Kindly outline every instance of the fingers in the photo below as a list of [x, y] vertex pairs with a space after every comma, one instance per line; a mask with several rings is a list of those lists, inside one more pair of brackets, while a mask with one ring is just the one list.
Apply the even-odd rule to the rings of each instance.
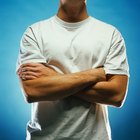
[[30, 80], [33, 79], [38, 78], [44, 76], [49, 76], [58, 74], [58, 72], [57, 72], [51, 67], [44, 64], [36, 63], [25, 63], [27, 64], [22, 64], [17, 73], [21, 79], [22, 78], [23, 80], [30, 79]]
[[17, 74], [18, 72], [18, 76], [21, 72], [28, 71], [37, 72], [40, 66], [44, 65], [43, 64], [37, 63], [25, 63], [27, 64], [22, 64], [18, 70]]
[[20, 67], [18, 71], [18, 73], [27, 72], [25, 71], [37, 72], [38, 68], [37, 70], [37, 67], [32, 67], [26, 66], [28, 67]]
[[20, 77], [23, 81], [36, 79], [36, 77], [31, 75], [21, 75]]
[[38, 74], [34, 72], [28, 71], [23, 71], [19, 73], [19, 77], [23, 80], [25, 81], [28, 80], [32, 80], [38, 78]]
[[21, 68], [26, 67], [35, 67], [41, 64], [37, 63], [24, 63], [26, 64], [22, 64], [21, 67]]
[[21, 79], [25, 81], [26, 80], [32, 80], [38, 77], [37, 68], [37, 66], [40, 64], [36, 63], [25, 63], [27, 64], [22, 64], [18, 70], [17, 74], [18, 74]]
[[36, 71], [41, 70], [39, 69], [44, 67], [47, 68], [51, 70], [52, 70], [56, 71], [51, 67], [49, 66], [44, 63], [25, 63], [27, 64], [22, 64], [19, 69], [19, 71], [22, 70], [22, 71], [26, 70], [31, 71]]
[[32, 80], [39, 77], [39, 73], [34, 72], [25, 70], [23, 70], [18, 73], [19, 77], [23, 80]]
[[24, 71], [22, 72], [19, 73], [20, 78], [22, 75], [28, 75], [36, 77], [36, 78], [39, 77], [39, 74], [34, 72], [28, 71]]

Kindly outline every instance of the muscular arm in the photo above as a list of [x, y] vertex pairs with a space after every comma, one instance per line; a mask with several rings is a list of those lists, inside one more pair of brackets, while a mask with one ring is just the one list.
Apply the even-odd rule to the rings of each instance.
[[120, 107], [122, 104], [125, 97], [126, 92], [127, 88], [128, 77], [124, 75], [107, 75], [107, 81], [104, 81], [96, 83], [96, 84], [84, 89], [85, 90], [83, 90], [76, 94], [74, 95], [82, 99], [92, 103], [97, 103], [111, 105], [118, 107]]
[[[74, 94], [82, 90], [87, 87], [92, 85], [101, 80], [105, 79], [104, 74], [104, 72], [102, 68], [88, 70], [86, 71], [69, 74], [60, 74], [53, 72], [55, 71], [45, 66], [41, 66], [41, 70], [45, 68], [46, 74], [43, 75], [38, 78], [35, 78], [25, 77], [29, 79], [27, 80], [22, 80], [21, 78], [21, 82], [24, 92], [25, 90], [25, 95], [28, 102], [32, 102], [50, 100], [54, 100], [61, 99]], [[37, 72], [36, 66], [32, 64], [26, 64], [26, 66], [24, 65], [22, 69], [23, 72], [24, 70], [25, 72], [20, 73], [22, 75], [24, 75], [26, 73], [27, 77], [31, 75], [35, 77]], [[25, 69], [25, 67], [27, 71], [26, 72]], [[32, 71], [36, 71], [35, 73]]]
[[[46, 100], [55, 100], [67, 97], [68, 96], [73, 95], [86, 101], [93, 103], [98, 103], [116, 106], [116, 107], [120, 107], [123, 101], [127, 89], [127, 85], [128, 77], [124, 75], [106, 75], [107, 79], [106, 80], [104, 72], [102, 68], [94, 69], [76, 73], [70, 74], [64, 74], [62, 75], [51, 69], [47, 67], [38, 66], [36, 67], [40, 67], [40, 72], [35, 69], [31, 69], [31, 67], [27, 67], [25, 68], [29, 70], [25, 73], [30, 76], [25, 80], [21, 80], [25, 94], [27, 97], [28, 102], [32, 102]], [[42, 73], [42, 75], [38, 75], [41, 78], [37, 78], [36, 74], [38, 73]], [[20, 69], [24, 71], [24, 67]], [[23, 71], [21, 75], [25, 75]], [[33, 71], [32, 74], [30, 71]], [[28, 80], [31, 79], [33, 80]]]

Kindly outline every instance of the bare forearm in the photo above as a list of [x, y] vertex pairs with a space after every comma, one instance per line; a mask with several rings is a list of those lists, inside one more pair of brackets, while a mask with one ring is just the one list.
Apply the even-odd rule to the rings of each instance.
[[48, 100], [54, 100], [61, 99], [76, 93], [85, 88], [101, 80], [98, 70], [94, 69], [96, 70], [91, 70], [75, 73], [71, 74], [57, 75], [53, 76], [49, 76], [38, 78], [34, 80], [30, 80], [22, 82], [23, 84], [23, 86], [28, 97], [28, 101], [30, 102]]
[[112, 105], [113, 91], [110, 90], [112, 90], [110, 86], [107, 82], [100, 82], [95, 85], [91, 87], [89, 87], [83, 90], [78, 93], [74, 95], [82, 99], [92, 103], [95, 103], [108, 104]]
[[119, 107], [122, 105], [123, 99], [124, 99], [127, 88], [127, 76], [120, 76], [121, 82], [118, 80], [119, 78], [118, 79], [113, 81], [114, 82], [110, 81], [104, 81], [96, 83], [96, 84], [84, 89], [85, 90], [78, 92], [80, 93], [78, 93], [73, 96], [77, 96], [77, 97], [89, 102], [94, 103], [98, 103], [103, 104], [110, 105], [114, 106]]

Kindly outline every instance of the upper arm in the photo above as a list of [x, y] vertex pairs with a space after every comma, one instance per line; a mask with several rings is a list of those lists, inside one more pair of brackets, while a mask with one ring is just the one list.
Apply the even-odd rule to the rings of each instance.
[[36, 91], [37, 93], [37, 89], [35, 88], [37, 79], [31, 80], [23, 80], [19, 77], [21, 88], [23, 94], [25, 99], [28, 103], [31, 103], [32, 101], [32, 96], [33, 96]]
[[24, 96], [24, 99], [29, 103], [30, 102], [28, 96], [29, 98], [28, 94], [28, 90], [27, 92], [28, 88], [26, 82], [27, 81], [22, 80], [19, 76], [19, 80], [21, 87], [22, 92]]
[[46, 60], [42, 52], [42, 46], [41, 46], [38, 38], [39, 38], [34, 32], [34, 30], [37, 30], [32, 28], [34, 27], [31, 27], [27, 28], [27, 29], [23, 35], [20, 42], [20, 50], [17, 61], [16, 66], [16, 72], [22, 64], [27, 63], [35, 62], [36, 63], [46, 63]]
[[[27, 29], [24, 33], [21, 39], [20, 44], [20, 50], [19, 52], [17, 61], [16, 66], [16, 72], [18, 72], [18, 70], [22, 64], [29, 63], [46, 63], [46, 60], [42, 53], [42, 49], [38, 40], [39, 40], [35, 33], [33, 33], [35, 32], [33, 31], [37, 29], [33, 29], [32, 26], [28, 28]], [[27, 92], [28, 88], [28, 84], [30, 84], [28, 82], [23, 80], [19, 78], [21, 85], [22, 91], [24, 94], [26, 98], [28, 96]]]
[[112, 84], [113, 85], [113, 89], [116, 94], [117, 94], [122, 98], [124, 98], [127, 90], [128, 82], [128, 76], [126, 75], [115, 75], [109, 74], [105, 77], [107, 77], [107, 82]]
[[111, 43], [110, 44], [110, 48], [104, 64], [104, 68], [106, 75], [108, 84], [111, 86], [112, 86], [113, 92], [115, 96], [113, 97], [118, 98], [120, 98], [118, 99], [123, 100], [126, 94], [128, 84], [129, 76], [129, 67], [127, 59], [126, 49], [125, 42], [120, 32], [116, 29], [115, 29], [112, 35]]
[[93, 98], [97, 98], [100, 99], [100, 103], [105, 103], [116, 106], [117, 107], [123, 106], [122, 105], [126, 96], [127, 90], [128, 80], [128, 76], [126, 75], [115, 75], [109, 74], [105, 77], [107, 77], [107, 81], [105, 81], [99, 82], [92, 86], [92, 90], [91, 90], [94, 94], [95, 92], [95, 97]]
[[104, 64], [104, 69], [106, 74], [119, 75], [127, 75], [129, 78], [129, 67], [127, 59], [126, 49], [125, 42], [122, 36], [118, 30], [116, 29], [115, 29], [112, 35], [112, 38], [110, 44], [110, 48]]

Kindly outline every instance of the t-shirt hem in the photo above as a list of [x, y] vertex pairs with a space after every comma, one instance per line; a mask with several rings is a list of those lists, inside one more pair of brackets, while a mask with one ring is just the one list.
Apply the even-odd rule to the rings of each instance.
[[125, 75], [129, 77], [130, 77], [130, 75], [127, 71], [117, 70], [109, 70], [104, 68], [105, 72], [105, 74], [109, 74], [120, 75]]

